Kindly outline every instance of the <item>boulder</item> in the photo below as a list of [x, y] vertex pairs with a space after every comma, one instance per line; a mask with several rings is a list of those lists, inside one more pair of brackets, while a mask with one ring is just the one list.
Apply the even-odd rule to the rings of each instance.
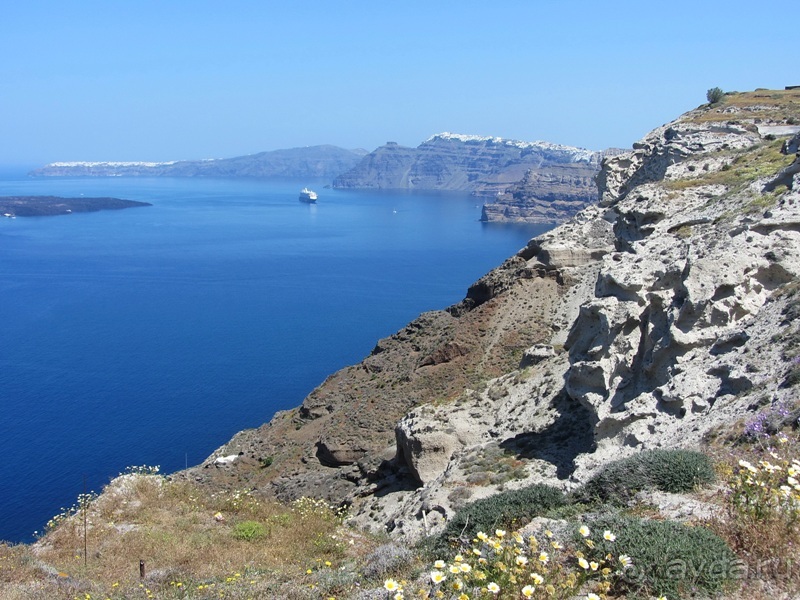
[[400, 421], [396, 429], [397, 451], [397, 460], [407, 465], [411, 473], [418, 482], [423, 485], [431, 482], [444, 473], [450, 462], [455, 452], [461, 448], [461, 444], [456, 436], [441, 430], [441, 424], [432, 419], [416, 416], [412, 414]]

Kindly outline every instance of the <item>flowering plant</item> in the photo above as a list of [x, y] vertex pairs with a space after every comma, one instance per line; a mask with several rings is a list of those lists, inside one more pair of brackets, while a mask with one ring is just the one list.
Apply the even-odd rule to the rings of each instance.
[[[567, 547], [556, 539], [552, 532], [546, 531], [538, 538], [533, 534], [526, 539], [518, 532], [508, 533], [498, 528], [492, 536], [479, 531], [468, 551], [457, 555], [449, 563], [442, 560], [436, 560], [429, 575], [429, 589], [421, 592], [421, 598], [444, 598], [460, 600], [483, 597], [504, 598], [572, 598], [581, 593], [593, 600], [601, 598], [612, 588], [614, 582], [632, 563], [630, 557], [623, 555], [615, 557], [610, 553], [603, 554], [592, 539], [590, 529], [583, 525], [579, 530], [582, 542], [576, 547]], [[601, 535], [606, 542], [613, 542], [616, 537], [610, 530]]]
[[729, 483], [731, 491], [730, 498], [731, 505], [738, 513], [759, 520], [763, 520], [777, 516], [784, 518], [789, 526], [793, 526], [800, 517], [800, 460], [789, 455], [780, 447], [789, 441], [784, 435], [778, 438], [779, 446], [768, 453], [770, 460], [763, 459], [754, 464], [745, 460], [738, 460], [738, 467]]

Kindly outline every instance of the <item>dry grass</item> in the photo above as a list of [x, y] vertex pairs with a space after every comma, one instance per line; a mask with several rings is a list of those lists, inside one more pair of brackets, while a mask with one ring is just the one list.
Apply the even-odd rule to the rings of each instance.
[[733, 93], [726, 94], [721, 102], [705, 110], [698, 111], [691, 116], [691, 120], [701, 123], [716, 122], [725, 122], [733, 120], [748, 120], [759, 119], [764, 122], [769, 120], [784, 122], [788, 119], [794, 119], [800, 125], [800, 90], [758, 90], [753, 92]]
[[783, 155], [779, 152], [783, 141], [777, 140], [763, 142], [758, 147], [730, 153], [732, 158], [728, 167], [717, 171], [713, 171], [688, 179], [669, 180], [663, 182], [664, 187], [670, 190], [680, 190], [693, 187], [713, 185], [722, 185], [731, 190], [739, 189], [760, 178], [772, 176], [792, 162], [795, 157]]
[[[129, 475], [116, 480], [87, 508], [87, 554], [84, 558], [83, 512], [61, 519], [35, 546], [0, 546], [0, 600], [74, 599], [183, 598], [312, 598], [345, 595], [365, 582], [360, 561], [379, 542], [343, 528], [338, 511], [317, 500], [303, 499], [286, 507], [243, 492], [208, 493], [187, 482], [173, 482], [156, 475]], [[237, 534], [237, 525], [247, 521], [260, 524], [263, 534], [248, 540]], [[146, 578], [140, 580], [139, 561], [145, 562]]]

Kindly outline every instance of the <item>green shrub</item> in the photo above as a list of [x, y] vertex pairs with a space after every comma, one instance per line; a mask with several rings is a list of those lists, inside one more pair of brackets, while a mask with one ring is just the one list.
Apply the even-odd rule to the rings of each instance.
[[706, 95], [707, 101], [711, 104], [715, 104], [721, 101], [725, 94], [722, 89], [718, 87], [715, 87], [708, 90]]
[[644, 490], [655, 490], [677, 493], [690, 491], [700, 485], [713, 482], [715, 477], [714, 468], [709, 458], [700, 452], [685, 450], [649, 450], [611, 463], [594, 476], [575, 494], [580, 501], [619, 504], [625, 504], [638, 492]]
[[612, 515], [600, 517], [589, 523], [592, 529], [597, 532], [605, 530], [615, 532], [617, 538], [613, 542], [602, 539], [596, 544], [601, 554], [612, 552], [617, 556], [628, 555], [632, 560], [632, 565], [617, 583], [618, 592], [636, 595], [646, 594], [671, 598], [705, 596], [719, 593], [726, 587], [734, 583], [743, 566], [725, 542], [718, 536], [704, 527], [686, 525], [671, 521], [657, 521]]
[[233, 536], [238, 539], [246, 541], [252, 541], [263, 537], [266, 535], [267, 531], [264, 525], [256, 521], [248, 520], [236, 524], [233, 529]]
[[433, 544], [436, 549], [441, 551], [454, 541], [461, 539], [471, 540], [478, 531], [491, 532], [498, 528], [518, 529], [535, 517], [541, 515], [550, 510], [567, 504], [567, 499], [561, 491], [551, 486], [537, 484], [527, 487], [502, 493], [467, 504], [456, 513], [448, 522], [444, 530], [436, 539]]

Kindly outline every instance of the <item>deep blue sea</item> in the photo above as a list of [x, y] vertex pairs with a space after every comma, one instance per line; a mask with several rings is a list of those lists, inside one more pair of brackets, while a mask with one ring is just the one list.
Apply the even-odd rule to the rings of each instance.
[[[240, 429], [260, 426], [278, 410], [297, 406], [327, 375], [366, 356], [379, 338], [392, 334], [423, 311], [443, 308], [462, 299], [469, 285], [516, 251], [545, 227], [481, 224], [479, 202], [468, 196], [327, 190], [314, 181], [103, 178], [30, 179], [16, 173], [0, 173], [0, 195], [111, 196], [153, 203], [151, 207], [37, 218], [0, 219], [0, 540], [27, 541], [62, 507], [72, 505], [87, 479], [88, 489], [97, 491], [128, 465], [159, 465], [167, 472], [199, 463]], [[300, 204], [297, 192], [307, 184], [321, 195], [317, 205]]]

